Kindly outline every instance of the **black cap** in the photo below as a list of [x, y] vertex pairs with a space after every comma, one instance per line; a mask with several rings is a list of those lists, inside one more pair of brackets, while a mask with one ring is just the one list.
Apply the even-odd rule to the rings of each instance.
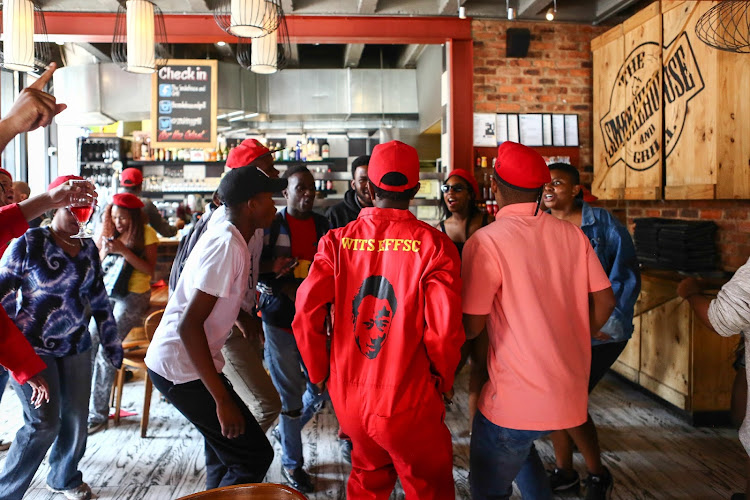
[[221, 180], [218, 190], [219, 196], [222, 201], [225, 205], [230, 206], [245, 202], [260, 193], [266, 192], [271, 193], [279, 192], [287, 187], [287, 179], [270, 178], [264, 173], [257, 168], [248, 166], [240, 168], [233, 169], [226, 173]]

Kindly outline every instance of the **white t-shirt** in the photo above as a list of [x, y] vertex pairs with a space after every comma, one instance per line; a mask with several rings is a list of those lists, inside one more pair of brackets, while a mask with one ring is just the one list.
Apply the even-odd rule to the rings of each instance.
[[203, 326], [217, 373], [223, 371], [224, 361], [221, 350], [239, 313], [242, 301], [246, 294], [252, 259], [244, 239], [234, 225], [227, 221], [208, 227], [188, 257], [175, 290], [168, 302], [162, 319], [149, 346], [145, 360], [147, 367], [176, 385], [200, 379], [199, 373], [190, 359], [177, 330], [185, 310], [197, 289], [219, 298]]
[[[263, 249], [264, 233], [264, 228], [257, 229], [248, 242], [248, 249], [251, 255], [252, 261], [251, 271], [248, 283], [248, 288], [242, 303], [242, 309], [251, 314], [253, 313], [253, 309], [256, 304], [256, 294], [255, 292], [259, 274], [261, 253]], [[213, 227], [226, 221], [226, 213], [225, 206], [221, 204], [213, 213], [207, 224], [207, 231]]]

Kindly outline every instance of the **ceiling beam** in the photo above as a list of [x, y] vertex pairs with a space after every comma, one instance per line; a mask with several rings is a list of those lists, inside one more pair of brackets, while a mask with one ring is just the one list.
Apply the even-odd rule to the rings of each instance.
[[463, 5], [466, 0], [437, 0], [438, 15], [453, 15], [457, 14], [458, 10], [459, 2]]
[[397, 62], [396, 66], [399, 68], [415, 68], [418, 60], [427, 45], [422, 44], [410, 44], [405, 47]]
[[552, 3], [552, 0], [518, 0], [518, 9], [517, 14], [519, 18], [529, 17], [533, 17], [537, 15], [550, 4]]
[[283, 10], [286, 15], [288, 15], [292, 13], [294, 9], [292, 0], [281, 0], [281, 5]]
[[610, 17], [630, 6], [638, 2], [638, 0], [598, 0], [595, 4], [595, 18], [594, 23], [600, 23]]
[[[288, 16], [287, 21], [291, 42], [296, 43], [318, 43], [331, 44], [354, 43], [405, 44], [415, 43], [426, 44], [439, 44], [451, 39], [458, 40], [472, 40], [471, 24], [456, 17], [360, 16]], [[115, 13], [65, 12], [46, 12], [45, 17], [49, 41], [111, 43], [115, 22]], [[168, 43], [213, 43], [222, 40], [228, 43], [236, 43], [236, 39], [221, 30], [210, 15], [164, 15]]]
[[363, 51], [366, 45], [357, 43], [355, 44], [346, 44], [344, 52], [344, 68], [354, 68], [358, 67]]

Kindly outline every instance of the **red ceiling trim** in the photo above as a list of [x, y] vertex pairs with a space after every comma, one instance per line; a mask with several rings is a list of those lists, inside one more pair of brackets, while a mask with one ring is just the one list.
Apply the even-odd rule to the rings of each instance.
[[[367, 16], [288, 16], [287, 21], [291, 39], [296, 43], [331, 43], [432, 44], [443, 43], [449, 40], [471, 40], [471, 21], [450, 17], [401, 17]], [[50, 41], [62, 41], [103, 43], [112, 42], [115, 20], [115, 13], [51, 12], [44, 13]], [[213, 43], [218, 41], [235, 42], [236, 38], [229, 36], [219, 28], [211, 15], [164, 15], [169, 43]]]

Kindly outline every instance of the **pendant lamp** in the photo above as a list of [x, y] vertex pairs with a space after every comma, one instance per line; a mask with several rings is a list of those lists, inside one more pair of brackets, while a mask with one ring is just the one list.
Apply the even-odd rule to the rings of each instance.
[[699, 39], [711, 47], [721, 50], [738, 53], [750, 53], [750, 0], [724, 0], [714, 6], [700, 17], [695, 26], [695, 32]]
[[112, 44], [112, 60], [126, 71], [134, 73], [153, 73], [157, 67], [162, 66], [167, 63], [169, 56], [166, 40], [166, 31], [163, 15], [159, 7], [149, 0], [128, 0], [120, 3], [115, 21], [115, 31]]
[[[51, 61], [51, 51], [47, 42], [47, 31], [43, 12], [30, 0], [4, 0], [2, 7], [3, 21], [2, 25], [3, 51], [0, 55], [0, 65], [4, 68], [9, 70], [29, 72], [46, 67]], [[34, 33], [43, 38], [41, 42], [34, 43]]]
[[216, 23], [223, 30], [231, 35], [243, 38], [256, 38], [263, 37], [276, 30], [283, 15], [280, 0], [217, 0], [214, 5], [213, 12]]
[[258, 74], [271, 74], [286, 68], [290, 59], [291, 47], [285, 16], [281, 16], [278, 29], [264, 37], [251, 39], [239, 37], [237, 47], [237, 61], [244, 68]]

